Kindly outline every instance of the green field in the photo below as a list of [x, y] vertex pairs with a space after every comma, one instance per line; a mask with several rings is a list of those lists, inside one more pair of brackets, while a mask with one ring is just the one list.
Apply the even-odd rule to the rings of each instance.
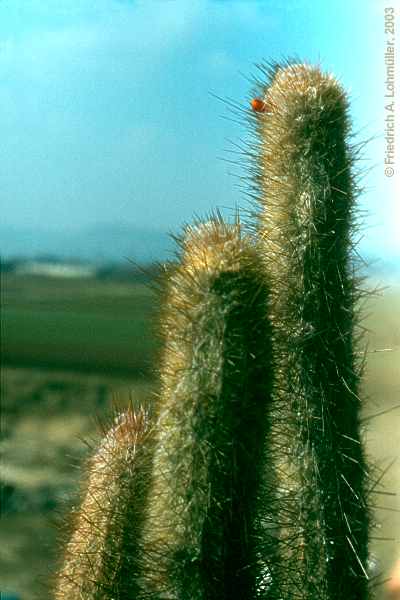
[[151, 329], [151, 325], [156, 303], [154, 293], [143, 284], [127, 283], [118, 283], [93, 279], [77, 279], [69, 280], [29, 276], [3, 275], [2, 288], [2, 364], [12, 365], [41, 366], [108, 373], [119, 372], [129, 374], [148, 371], [151, 367], [156, 346]]
[[[142, 284], [91, 280], [64, 280], [8, 275], [3, 278], [2, 343], [3, 365], [1, 383], [2, 415], [2, 506], [0, 560], [0, 590], [20, 594], [23, 600], [49, 600], [51, 582], [61, 555], [59, 526], [55, 525], [79, 497], [79, 467], [90, 451], [84, 440], [95, 441], [99, 436], [98, 421], [109, 420], [113, 405], [125, 406], [129, 401], [150, 406], [154, 398], [155, 383], [151, 375], [158, 346], [152, 333], [157, 306], [156, 295]], [[363, 322], [369, 347], [363, 386], [365, 437], [370, 460], [379, 469], [384, 469], [399, 455], [400, 439], [400, 391], [400, 288], [393, 287], [368, 302], [368, 315]], [[372, 533], [372, 549], [377, 565], [375, 571], [388, 569], [400, 552], [400, 500], [396, 493], [400, 491], [400, 459], [388, 471], [379, 484], [373, 497], [375, 516], [379, 525]]]

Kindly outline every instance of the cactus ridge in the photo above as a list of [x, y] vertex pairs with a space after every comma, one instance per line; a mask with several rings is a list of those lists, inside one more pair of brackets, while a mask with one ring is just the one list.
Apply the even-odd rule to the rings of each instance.
[[268, 298], [267, 284], [259, 277], [260, 265], [252, 242], [241, 236], [239, 224], [227, 225], [218, 217], [211, 217], [211, 221], [188, 227], [181, 242], [182, 254], [180, 263], [169, 279], [163, 323], [165, 339], [164, 359], [161, 368], [161, 390], [156, 424], [157, 437], [149, 512], [149, 532], [144, 534], [144, 554], [156, 552], [154, 580], [151, 573], [147, 572], [149, 596], [185, 599], [240, 598], [252, 597], [256, 585], [257, 557], [254, 549], [256, 537], [254, 515], [258, 499], [260, 465], [265, 459], [268, 420], [270, 335], [265, 309]]
[[286, 439], [277, 467], [283, 478], [280, 490], [280, 543], [283, 556], [301, 566], [288, 576], [279, 571], [271, 576], [279, 587], [278, 596], [286, 598], [366, 598], [368, 589], [367, 567], [369, 516], [367, 486], [368, 474], [360, 437], [360, 399], [358, 393], [360, 373], [353, 344], [356, 315], [353, 307], [358, 298], [350, 234], [354, 230], [356, 185], [353, 173], [354, 155], [348, 142], [350, 131], [347, 98], [335, 78], [307, 64], [290, 64], [267, 67], [268, 81], [256, 89], [269, 109], [251, 116], [259, 142], [253, 157], [253, 186], [258, 203], [256, 228], [262, 243], [265, 268], [271, 281], [270, 314], [273, 331], [273, 354], [275, 367], [274, 398], [273, 406], [279, 406], [279, 418], [275, 419], [274, 432], [277, 438]]

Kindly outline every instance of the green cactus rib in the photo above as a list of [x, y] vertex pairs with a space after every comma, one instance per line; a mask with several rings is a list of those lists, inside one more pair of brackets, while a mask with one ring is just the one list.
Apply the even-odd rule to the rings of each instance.
[[256, 92], [264, 102], [264, 111], [251, 115], [257, 140], [253, 153], [253, 189], [257, 199], [256, 230], [262, 242], [263, 258], [271, 287], [270, 316], [273, 329], [273, 358], [275, 369], [273, 393], [274, 425], [271, 434], [280, 444], [276, 468], [280, 475], [279, 500], [275, 517], [279, 529], [280, 560], [270, 568], [271, 584], [262, 597], [287, 599], [360, 600], [368, 597], [367, 569], [369, 514], [366, 489], [367, 471], [360, 435], [359, 369], [354, 351], [355, 303], [358, 298], [351, 239], [355, 223], [355, 197], [357, 192], [354, 171], [355, 152], [350, 145], [350, 126], [347, 97], [336, 79], [312, 66], [291, 63], [261, 68], [268, 82], [259, 82]]
[[240, 233], [239, 224], [227, 225], [217, 215], [208, 222], [187, 228], [185, 237], [180, 241], [182, 252], [180, 262], [168, 276], [162, 324], [165, 344], [161, 368], [161, 389], [155, 427], [157, 434], [149, 505], [142, 543], [148, 566], [145, 576], [146, 598], [164, 598], [184, 600], [242, 599], [254, 597], [257, 578], [257, 535], [254, 516], [259, 498], [259, 474], [263, 472], [268, 436], [268, 403], [270, 387], [270, 337], [265, 308], [269, 299], [264, 278], [260, 278], [261, 266], [253, 244]]
[[142, 567], [138, 550], [138, 540], [142, 526], [151, 461], [151, 431], [147, 414], [144, 409], [134, 410], [130, 408], [117, 416], [113, 427], [107, 432], [94, 455], [89, 460], [87, 466], [88, 479], [83, 501], [75, 513], [74, 531], [66, 547], [63, 566], [57, 578], [57, 585], [54, 596], [58, 600], [127, 600], [135, 597], [138, 592], [139, 571]]

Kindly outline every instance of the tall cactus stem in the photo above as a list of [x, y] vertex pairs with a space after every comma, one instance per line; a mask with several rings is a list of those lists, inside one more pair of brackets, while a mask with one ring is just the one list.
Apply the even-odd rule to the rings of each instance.
[[254, 187], [258, 202], [256, 229], [262, 241], [265, 269], [271, 285], [270, 316], [273, 329], [273, 353], [275, 368], [273, 404], [278, 410], [272, 435], [284, 441], [276, 469], [282, 475], [279, 487], [280, 501], [276, 518], [280, 528], [279, 541], [282, 559], [271, 576], [273, 583], [265, 597], [282, 599], [363, 600], [368, 594], [367, 568], [369, 515], [366, 490], [367, 472], [360, 435], [359, 373], [354, 348], [355, 305], [357, 297], [352, 249], [352, 233], [354, 229], [356, 186], [354, 171], [354, 153], [350, 145], [350, 125], [347, 97], [335, 77], [307, 64], [289, 64], [262, 69], [268, 83], [259, 83], [256, 93], [261, 99], [263, 109], [252, 112], [258, 142], [253, 154]]

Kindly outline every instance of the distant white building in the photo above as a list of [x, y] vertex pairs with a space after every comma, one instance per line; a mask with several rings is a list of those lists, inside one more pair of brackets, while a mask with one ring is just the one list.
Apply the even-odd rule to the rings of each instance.
[[28, 261], [17, 266], [16, 271], [17, 274], [24, 274], [65, 278], [85, 278], [94, 277], [96, 274], [96, 267], [89, 265], [62, 263], [58, 263], [35, 261]]

